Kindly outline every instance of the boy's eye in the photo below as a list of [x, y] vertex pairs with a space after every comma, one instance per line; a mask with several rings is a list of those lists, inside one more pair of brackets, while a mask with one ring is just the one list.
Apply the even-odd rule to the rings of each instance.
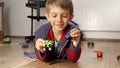
[[56, 15], [51, 16], [54, 17], [56, 17]]
[[66, 15], [63, 15], [61, 16], [65, 18], [69, 15], [64, 14]]
[[67, 15], [63, 15], [62, 17], [67, 17]]

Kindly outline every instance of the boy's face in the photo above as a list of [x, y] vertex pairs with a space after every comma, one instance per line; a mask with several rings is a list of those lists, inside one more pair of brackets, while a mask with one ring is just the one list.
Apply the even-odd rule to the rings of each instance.
[[57, 6], [50, 6], [50, 10], [48, 14], [47, 12], [46, 15], [47, 18], [50, 22], [52, 26], [53, 30], [58, 31], [63, 31], [63, 29], [67, 26], [68, 22], [72, 20], [73, 16], [73, 14], [70, 14], [69, 10], [66, 10], [61, 8]]

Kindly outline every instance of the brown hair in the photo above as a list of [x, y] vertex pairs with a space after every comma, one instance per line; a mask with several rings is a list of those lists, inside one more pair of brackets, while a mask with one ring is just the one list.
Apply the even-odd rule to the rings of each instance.
[[62, 8], [65, 9], [69, 10], [70, 14], [73, 14], [73, 4], [71, 0], [47, 0], [46, 5], [46, 12], [49, 13], [50, 9], [49, 5], [50, 7], [50, 5], [54, 5]]

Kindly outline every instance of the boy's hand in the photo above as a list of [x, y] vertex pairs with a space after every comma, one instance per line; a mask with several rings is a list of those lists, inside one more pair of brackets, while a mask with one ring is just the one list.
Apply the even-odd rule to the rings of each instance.
[[40, 50], [43, 54], [44, 52], [43, 48], [45, 47], [45, 40], [41, 38], [37, 39], [37, 40], [35, 44], [36, 49]]
[[78, 29], [74, 28], [71, 30], [70, 31], [70, 36], [71, 36], [74, 47], [78, 47], [78, 45], [80, 42], [80, 31]]

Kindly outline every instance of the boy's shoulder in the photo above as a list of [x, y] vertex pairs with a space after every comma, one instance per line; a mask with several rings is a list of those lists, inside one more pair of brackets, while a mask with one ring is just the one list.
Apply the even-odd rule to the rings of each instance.
[[52, 25], [48, 22], [50, 21], [47, 21], [43, 23], [39, 26], [42, 27], [50, 26], [49, 27]]
[[36, 29], [34, 33], [36, 37], [37, 38], [42, 37], [40, 38], [45, 38], [46, 37], [49, 30], [51, 26], [49, 22], [46, 22], [41, 25], [40, 26], [40, 27]]
[[43, 30], [44, 29], [45, 30], [50, 28], [51, 26], [49, 22], [47, 21], [43, 23], [35, 30]]

